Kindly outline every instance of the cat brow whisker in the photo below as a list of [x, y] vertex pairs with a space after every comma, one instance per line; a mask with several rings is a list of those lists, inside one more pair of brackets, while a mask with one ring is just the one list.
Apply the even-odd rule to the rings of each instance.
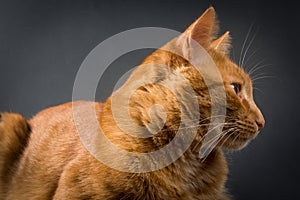
[[264, 69], [269, 66], [271, 66], [271, 64], [264, 64], [266, 65], [262, 65], [257, 67], [253, 70], [251, 71], [253, 72], [249, 73], [249, 76], [252, 78], [256, 78], [254, 77], [259, 75], [258, 74], [254, 74], [254, 73], [260, 71], [258, 70]]
[[252, 76], [252, 78], [254, 78], [258, 77], [262, 75], [271, 75], [265, 72], [261, 72], [259, 73], [258, 73]]
[[258, 49], [257, 49], [253, 51], [248, 57], [245, 61], [244, 67], [245, 65], [245, 70], [248, 71], [247, 66], [247, 64], [252, 57], [260, 50]]
[[249, 74], [251, 78], [255, 78], [261, 75], [269, 75], [263, 72], [258, 74], [254, 74], [256, 71], [257, 73], [259, 69], [260, 70], [268, 66], [272, 66], [268, 64], [265, 65], [260, 65], [262, 66], [258, 67], [254, 70], [253, 70], [251, 74]]
[[257, 77], [251, 80], [253, 81], [253, 82], [261, 79], [270, 78], [277, 78], [274, 76], [259, 76], [261, 77]]
[[264, 72], [261, 73], [257, 74], [251, 78], [254, 79], [261, 76], [270, 75]]
[[256, 69], [258, 66], [260, 69], [261, 65], [265, 62], [265, 59], [263, 59], [259, 61], [253, 66], [252, 66], [248, 72], [249, 75], [253, 74], [253, 70], [257, 70]]
[[[255, 73], [255, 72], [259, 70], [273, 65], [269, 64], [265, 64], [263, 65], [256, 65], [255, 69], [254, 67], [252, 71], [248, 73], [250, 77], [251, 76]], [[255, 74], [254, 76], [256, 76]]]
[[263, 94], [265, 93], [260, 89], [256, 87], [253, 87], [253, 89], [258, 91], [262, 93]]
[[256, 36], [258, 31], [256, 31], [253, 36], [248, 45], [243, 56], [242, 62], [241, 63], [241, 67], [242, 65], [244, 69], [245, 68], [244, 63], [245, 58], [254, 40]]
[[243, 68], [243, 65], [242, 67], [241, 62], [245, 46], [248, 39], [250, 33], [254, 24], [253, 23], [249, 26], [251, 27], [249, 28], [244, 41], [242, 47], [239, 58], [239, 63], [238, 61], [239, 66]]

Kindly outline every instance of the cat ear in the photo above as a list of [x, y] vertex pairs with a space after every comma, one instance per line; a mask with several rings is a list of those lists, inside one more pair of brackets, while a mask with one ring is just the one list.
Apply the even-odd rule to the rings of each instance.
[[191, 58], [191, 55], [195, 55], [198, 53], [194, 51], [195, 45], [200, 44], [203, 48], [207, 50], [211, 48], [211, 45], [212, 41], [215, 37], [218, 30], [218, 24], [216, 19], [216, 15], [215, 11], [213, 7], [209, 7], [197, 20], [186, 29], [184, 33], [180, 35], [177, 39], [176, 44], [180, 47], [184, 57], [187, 58]]
[[200, 44], [200, 45], [206, 49], [210, 47], [212, 41], [216, 34], [218, 30], [218, 24], [216, 19], [216, 15], [215, 11], [213, 7], [209, 7], [194, 23], [189, 26], [189, 28], [183, 33], [188, 37], [193, 40]]
[[214, 41], [212, 42], [211, 47], [212, 48], [226, 55], [229, 55], [231, 46], [231, 38], [228, 30], [227, 32], [226, 32], [220, 37]]

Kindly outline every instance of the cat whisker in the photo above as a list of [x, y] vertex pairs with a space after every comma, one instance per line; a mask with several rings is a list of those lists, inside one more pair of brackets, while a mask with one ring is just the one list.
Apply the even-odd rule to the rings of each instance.
[[252, 78], [254, 78], [260, 75], [264, 75], [261, 73], [262, 74], [258, 74], [252, 75], [256, 72], [257, 72], [262, 69], [266, 68], [267, 67], [272, 65], [268, 64], [265, 64], [267, 65], [262, 65], [253, 70], [250, 74], [249, 72], [249, 76]]
[[228, 139], [234, 134], [238, 131], [237, 127], [234, 131], [233, 129], [233, 132], [228, 135], [226, 135], [226, 139], [224, 139], [224, 140], [220, 146], [223, 146]]
[[[186, 129], [192, 128], [203, 127], [208, 126], [212, 124], [217, 126], [226, 125], [235, 125], [235, 123], [209, 123], [205, 124], [200, 124], [192, 126], [178, 128], [176, 129], [170, 129], [170, 128], [162, 130], [163, 132], [168, 131], [176, 131]], [[216, 127], [211, 128], [213, 129]]]
[[260, 89], [256, 87], [253, 87], [253, 89], [258, 91], [262, 93], [263, 94], [265, 93]]
[[254, 40], [257, 34], [257, 31], [256, 31], [253, 36], [248, 45], [243, 56], [243, 58], [241, 64], [242, 67], [245, 68], [244, 62], [245, 60], [245, 58]]
[[231, 144], [233, 145], [236, 140], [241, 134], [241, 132], [239, 132], [236, 137], [232, 140]]
[[254, 24], [252, 23], [250, 26], [250, 27], [247, 33], [244, 41], [242, 47], [239, 58], [239, 62], [238, 63], [240, 67], [244, 67], [241, 65], [241, 62], [243, 55], [244, 50], [246, 43], [248, 40], [248, 38]]
[[[199, 144], [201, 143], [203, 139], [205, 139], [206, 136], [216, 128], [217, 128], [223, 124], [219, 124], [217, 125], [205, 134], [204, 134], [202, 138], [195, 146], [192, 150], [193, 151], [198, 148]], [[214, 140], [215, 140], [216, 137], [220, 137], [220, 134], [216, 135], [218, 136], [215, 136], [207, 141], [209, 143]], [[223, 132], [222, 130], [221, 135]], [[211, 146], [212, 145], [208, 146], [211, 147]]]
[[242, 67], [241, 64], [242, 57], [243, 53], [246, 43], [246, 42], [248, 39], [250, 33], [250, 29], [251, 29], [253, 24], [251, 24], [250, 28], [247, 33], [242, 46], [241, 52], [240, 52], [238, 65], [241, 67]]
[[252, 76], [255, 71], [262, 69], [266, 67], [271, 66], [270, 64], [263, 64], [264, 60], [262, 60], [256, 64], [249, 70], [248, 74], [251, 76]]
[[[221, 139], [225, 137], [227, 133], [235, 129], [233, 128], [235, 127], [232, 128], [221, 133], [222, 134], [221, 138], [218, 134], [219, 139], [218, 137], [217, 140], [219, 141], [223, 140]], [[217, 145], [218, 143], [219, 142], [215, 143], [210, 143], [210, 145], [206, 148], [209, 149], [213, 146], [211, 145]], [[205, 161], [205, 160], [208, 156], [210, 154], [207, 154], [203, 159], [202, 157], [202, 162]], [[210, 140], [210, 141], [215, 140], [217, 136], [215, 136], [215, 137]], [[199, 142], [197, 145], [198, 147]]]
[[256, 77], [252, 79], [252, 82], [254, 82], [261, 79], [272, 78], [277, 78], [274, 76], [269, 76], [265, 75], [267, 76], [262, 76]]
[[234, 120], [236, 118], [232, 118], [225, 115], [215, 115], [217, 116], [213, 116], [205, 118], [200, 121], [200, 123], [206, 120], [211, 120], [215, 118], [220, 118], [220, 117], [228, 119], [230, 119]]
[[[209, 142], [215, 140], [216, 139], [220, 140], [225, 136], [227, 136], [225, 135], [236, 128], [234, 127], [233, 127], [225, 131], [222, 131], [220, 134], [220, 135], [215, 136], [215, 137], [210, 140], [209, 141]], [[220, 136], [221, 134], [221, 138]], [[210, 145], [209, 147], [211, 147]]]
[[249, 63], [249, 60], [260, 50], [258, 49], [257, 49], [253, 51], [248, 57], [245, 61], [244, 67], [245, 65], [245, 70], [248, 71], [247, 66], [246, 68], [248, 61]]
[[260, 72], [262, 73], [255, 74], [255, 75], [251, 77], [254, 78], [264, 75], [270, 75], [264, 72]]
[[221, 118], [221, 117], [229, 119], [235, 119], [233, 118], [229, 118], [228, 116], [224, 115], [217, 115], [213, 116], [207, 117], [199, 121], [199, 119], [191, 120], [182, 120], [182, 122], [195, 122], [199, 123], [203, 122], [207, 120], [210, 120], [216, 118]]
[[[209, 130], [205, 135], [204, 133], [204, 137], [214, 130], [214, 129], [219, 127], [223, 125], [226, 125], [226, 123], [217, 123], [217, 125], [211, 129], [210, 128], [210, 132]], [[236, 123], [227, 123], [230, 125], [234, 125]]]
[[251, 76], [253, 79], [256, 75], [257, 77], [257, 74], [253, 75], [255, 72], [265, 68], [271, 66], [271, 64], [265, 64], [263, 65], [256, 65], [256, 66], [252, 68], [252, 71], [248, 73], [250, 77]]

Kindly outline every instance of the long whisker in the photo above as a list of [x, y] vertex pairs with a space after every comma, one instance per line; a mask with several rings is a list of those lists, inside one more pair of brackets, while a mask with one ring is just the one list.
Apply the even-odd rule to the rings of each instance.
[[236, 137], [232, 140], [231, 144], [233, 145], [236, 140], [241, 134], [241, 133], [242, 132], [238, 133]]
[[274, 76], [259, 76], [261, 77], [257, 77], [251, 80], [253, 81], [253, 82], [261, 79], [270, 78], [277, 78]]
[[193, 123], [191, 122], [201, 123], [207, 120], [210, 120], [216, 118], [217, 118], [221, 117], [219, 118], [223, 117], [229, 119], [233, 119], [235, 118], [231, 118], [225, 115], [217, 115], [213, 116], [207, 117], [199, 121], [199, 119], [191, 120], [183, 120], [180, 122], [189, 122]]
[[269, 75], [269, 74], [263, 72], [261, 73], [254, 75], [256, 76], [251, 77], [252, 79], [252, 80], [258, 77], [262, 76]]
[[271, 66], [271, 64], [267, 64], [263, 65], [260, 65], [262, 66], [256, 65], [255, 69], [253, 66], [253, 70], [250, 72], [249, 73], [250, 76], [252, 76], [252, 74], [253, 74], [257, 71], [266, 67]]
[[[225, 134], [231, 131], [231, 130], [235, 128], [236, 127], [231, 127], [233, 128], [229, 128], [228, 130], [223, 131], [219, 134], [218, 134], [211, 138], [207, 141], [206, 140], [207, 144], [209, 144], [208, 148], [209, 148], [215, 143], [213, 142], [220, 139], [220, 135], [222, 135], [221, 138], [225, 136], [223, 135], [227, 135]], [[203, 138], [209, 133], [209, 132], [205, 134]], [[197, 147], [199, 143], [195, 146], [196, 147]], [[230, 125], [234, 125], [236, 124], [232, 124]], [[211, 132], [213, 130], [212, 128]], [[201, 139], [200, 143], [202, 141]], [[215, 126], [214, 128], [216, 128]]]
[[248, 72], [249, 76], [250, 75], [253, 73], [253, 69], [254, 70], [258, 67], [260, 67], [263, 63], [264, 61], [265, 63], [265, 59], [260, 60], [262, 61], [256, 62], [258, 63], [254, 65]]
[[241, 64], [242, 67], [245, 68], [244, 63], [245, 58], [254, 40], [256, 36], [258, 31], [256, 31], [253, 36], [248, 45], [243, 56]]
[[262, 93], [263, 94], [265, 93], [260, 89], [256, 87], [253, 87], [253, 89], [258, 91]]
[[247, 33], [244, 41], [242, 47], [240, 54], [239, 61], [238, 63], [240, 67], [241, 66], [242, 68], [241, 62], [245, 46], [248, 39], [250, 33], [254, 24], [252, 23], [250, 26], [250, 27]]
[[[222, 131], [222, 136], [218, 138], [218, 142], [220, 142], [226, 135], [228, 133], [231, 131], [235, 132], [233, 131], [235, 131], [235, 127], [231, 127], [233, 128], [230, 128], [227, 130], [223, 132]], [[230, 134], [232, 134], [231, 132]], [[217, 137], [217, 136], [216, 135], [216, 137]]]
[[[230, 129], [224, 132], [222, 132], [222, 136], [220, 138], [218, 134], [218, 136], [217, 140], [220, 141], [225, 137], [227, 133], [235, 129], [233, 128]], [[216, 145], [218, 142], [216, 144], [213, 142], [211, 143], [210, 143], [208, 147], [205, 148], [207, 149], [209, 149], [213, 146], [211, 145]], [[204, 157], [202, 157], [202, 162], [207, 158], [209, 154], [208, 154]], [[209, 141], [213, 141], [215, 140], [217, 136], [213, 138]], [[199, 155], [201, 159], [200, 153], [199, 151]], [[234, 130], [233, 132], [235, 132]]]
[[239, 130], [237, 129], [236, 128], [233, 132], [228, 135], [227, 136], [225, 140], [224, 140], [220, 146], [223, 146], [228, 139]]
[[[203, 139], [205, 139], [206, 134], [207, 135], [215, 129], [221, 126], [223, 124], [219, 124], [217, 125], [207, 132], [200, 141], [196, 144], [192, 150], [193, 151], [196, 149]], [[207, 140], [210, 141], [211, 141], [211, 139]]]
[[244, 67], [245, 65], [245, 70], [248, 71], [247, 68], [247, 64], [252, 57], [260, 50], [258, 49], [257, 49], [253, 51], [248, 57], [245, 61]]
[[193, 128], [205, 126], [211, 125], [212, 124], [212, 125], [221, 126], [222, 124], [225, 125], [233, 125], [236, 123], [208, 123], [206, 124], [195, 125], [193, 126], [183, 127], [175, 129], [166, 129], [166, 131], [175, 130], [175, 131], [178, 130]]

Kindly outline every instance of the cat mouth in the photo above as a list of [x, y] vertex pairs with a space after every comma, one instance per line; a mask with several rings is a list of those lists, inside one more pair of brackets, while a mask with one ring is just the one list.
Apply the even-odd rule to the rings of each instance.
[[259, 132], [260, 131], [252, 130], [254, 129], [249, 130], [241, 129], [238, 128], [228, 133], [221, 138], [220, 143], [219, 141], [220, 146], [230, 149], [241, 149], [245, 147], [251, 140], [255, 139]]

